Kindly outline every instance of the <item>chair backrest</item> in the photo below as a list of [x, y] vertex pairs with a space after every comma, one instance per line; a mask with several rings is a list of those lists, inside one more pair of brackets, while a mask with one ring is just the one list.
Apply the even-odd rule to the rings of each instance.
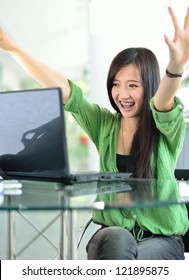
[[175, 169], [175, 178], [178, 180], [189, 180], [189, 169]]
[[[189, 180], [189, 169], [175, 169], [175, 178], [178, 180]], [[185, 252], [189, 252], [189, 229], [183, 237], [182, 237], [184, 244], [185, 248]], [[186, 205], [186, 206], [188, 210], [188, 218], [189, 216], [189, 204]]]

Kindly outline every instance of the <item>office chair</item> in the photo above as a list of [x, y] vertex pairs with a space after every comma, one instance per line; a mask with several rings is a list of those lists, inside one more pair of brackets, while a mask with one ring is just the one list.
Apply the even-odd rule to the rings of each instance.
[[[188, 181], [189, 179], [189, 169], [175, 169], [175, 178], [178, 180], [184, 180]], [[189, 252], [189, 229], [183, 237], [182, 237], [184, 244], [185, 248], [185, 252]], [[186, 205], [188, 212], [188, 218], [189, 216], [189, 204]]]
[[87, 229], [92, 222], [92, 217], [91, 217], [84, 227], [79, 238], [77, 245], [77, 249], [78, 249], [80, 245], [84, 235]]

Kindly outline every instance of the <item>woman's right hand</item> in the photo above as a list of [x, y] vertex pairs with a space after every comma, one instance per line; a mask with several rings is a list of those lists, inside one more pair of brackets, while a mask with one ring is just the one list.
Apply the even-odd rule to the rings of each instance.
[[11, 55], [15, 57], [16, 60], [20, 65], [31, 77], [33, 79], [38, 82], [41, 86], [46, 87], [59, 87], [62, 89], [63, 97], [64, 104], [66, 104], [69, 98], [71, 89], [68, 80], [59, 72], [45, 64], [36, 59], [23, 50], [23, 49], [7, 36], [7, 35], [1, 27], [0, 30], [0, 50], [6, 51], [10, 53]]
[[0, 50], [8, 51], [12, 52], [10, 51], [12, 50], [16, 47], [16, 43], [13, 42], [7, 35], [3, 29], [3, 28], [0, 27]]

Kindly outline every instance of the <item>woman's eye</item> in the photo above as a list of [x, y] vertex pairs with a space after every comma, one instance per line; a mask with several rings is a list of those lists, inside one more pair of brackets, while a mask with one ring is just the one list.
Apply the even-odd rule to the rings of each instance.
[[112, 87], [117, 87], [118, 85], [118, 83], [114, 82], [112, 85]]
[[134, 88], [139, 86], [135, 84], [130, 84], [129, 87]]

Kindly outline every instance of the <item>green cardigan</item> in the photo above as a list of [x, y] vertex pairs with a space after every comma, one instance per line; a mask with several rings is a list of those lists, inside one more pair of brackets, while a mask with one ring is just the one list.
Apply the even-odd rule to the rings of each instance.
[[[116, 155], [117, 143], [121, 117], [120, 113], [112, 113], [107, 109], [91, 103], [85, 99], [80, 88], [76, 86], [73, 82], [69, 81], [71, 86], [71, 95], [68, 102], [65, 106], [65, 110], [70, 111], [78, 123], [86, 132], [95, 145], [99, 154], [99, 161], [100, 171], [107, 172], [117, 172], [116, 161]], [[148, 230], [154, 233], [167, 235], [178, 234], [183, 234], [189, 229], [189, 223], [187, 215], [187, 211], [185, 205], [177, 205], [173, 206], [160, 207], [152, 209], [143, 209], [123, 210], [119, 209], [105, 210], [97, 210], [93, 211], [93, 222], [110, 226], [121, 226], [130, 230], [133, 228], [136, 222], [140, 226], [142, 230]], [[174, 172], [179, 154], [182, 148], [185, 135], [186, 128], [183, 116], [183, 105], [179, 99], [175, 97], [175, 103], [173, 109], [169, 112], [159, 112], [155, 110], [152, 97], [150, 105], [156, 125], [160, 132], [160, 137], [158, 147], [158, 152], [156, 158], [152, 155], [151, 163], [155, 178], [168, 179], [174, 179]], [[105, 201], [114, 199], [113, 195], [102, 194], [97, 196], [97, 200], [101, 200]], [[169, 195], [170, 189], [162, 191], [165, 197]]]

